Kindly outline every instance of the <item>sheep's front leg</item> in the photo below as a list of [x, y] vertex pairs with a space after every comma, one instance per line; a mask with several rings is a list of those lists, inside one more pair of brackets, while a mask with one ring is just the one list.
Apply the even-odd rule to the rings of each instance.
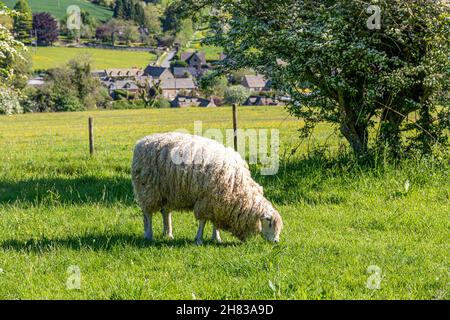
[[152, 221], [152, 215], [145, 212], [144, 213], [144, 237], [149, 241], [153, 241]]
[[220, 235], [219, 228], [218, 230], [215, 226], [213, 227], [212, 240], [213, 242], [222, 243], [222, 241]]
[[204, 229], [206, 222], [206, 221], [202, 220], [204, 221], [199, 221], [199, 226], [197, 234], [195, 240], [196, 245], [201, 246], [203, 243], [202, 238], [203, 240], [203, 235]]
[[172, 231], [172, 223], [171, 214], [172, 213], [168, 212], [164, 207], [161, 211], [163, 218], [163, 235], [171, 240], [173, 240], [174, 239]]

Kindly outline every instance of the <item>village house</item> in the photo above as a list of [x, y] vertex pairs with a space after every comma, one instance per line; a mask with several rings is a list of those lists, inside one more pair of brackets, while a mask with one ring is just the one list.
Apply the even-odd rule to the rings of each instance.
[[164, 97], [170, 100], [175, 99], [179, 94], [192, 92], [197, 89], [197, 87], [193, 79], [189, 78], [183, 78], [177, 79], [168, 79], [161, 81], [160, 87], [161, 87]]
[[173, 74], [175, 78], [198, 78], [202, 75], [196, 68], [190, 67], [174, 67], [173, 70]]
[[169, 68], [154, 66], [150, 65], [145, 68], [144, 73], [145, 76], [149, 76], [153, 79], [155, 80], [159, 80], [163, 81], [168, 79], [172, 79], [175, 77], [172, 73]]
[[285, 105], [285, 103], [276, 98], [267, 97], [261, 96], [250, 96], [245, 102], [243, 105], [246, 106], [274, 106]]
[[203, 75], [205, 72], [211, 68], [211, 65], [207, 63], [206, 59], [206, 55], [204, 52], [200, 52], [196, 51], [197, 52], [187, 52], [181, 53], [181, 60], [187, 63], [187, 68], [189, 68], [188, 71], [192, 69], [196, 70], [195, 75], [196, 73], [195, 77], [199, 77]]
[[129, 94], [136, 94], [139, 90], [139, 88], [135, 81], [131, 80], [115, 80], [117, 81], [103, 82], [102, 82], [104, 86], [108, 89], [108, 91], [111, 97], [115, 98], [117, 91], [120, 91], [125, 92]]
[[129, 69], [105, 69], [104, 73], [106, 74], [106, 78], [110, 80], [117, 80], [132, 79], [136, 79], [136, 77], [142, 76], [144, 73], [142, 69], [136, 68], [133, 68]]
[[201, 98], [186, 96], [178, 95], [171, 103], [172, 107], [175, 108], [197, 107], [216, 107], [216, 106], [213, 99], [209, 99], [211, 100]]
[[263, 75], [245, 75], [242, 81], [242, 85], [251, 91], [255, 92], [268, 91], [270, 88], [270, 81], [266, 80]]

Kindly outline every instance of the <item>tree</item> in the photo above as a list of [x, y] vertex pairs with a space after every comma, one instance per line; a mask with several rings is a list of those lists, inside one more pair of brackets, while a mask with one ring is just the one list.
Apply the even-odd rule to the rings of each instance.
[[[365, 154], [369, 147], [369, 130], [378, 127], [378, 133], [373, 139], [377, 147], [388, 146], [395, 156], [405, 149], [405, 135], [401, 135], [402, 130], [409, 130], [410, 147], [420, 146], [427, 153], [434, 142], [447, 140], [441, 129], [448, 116], [448, 108], [439, 114], [438, 101], [448, 89], [449, 51], [449, 6], [447, 2], [436, 0], [380, 0], [369, 6], [365, 1], [343, 0], [280, 0], [242, 1], [238, 6], [234, 0], [190, 0], [178, 2], [180, 13], [187, 12], [191, 14], [206, 6], [211, 6], [215, 11], [210, 20], [212, 36], [205, 42], [223, 47], [228, 57], [223, 66], [224, 70], [250, 67], [272, 79], [275, 88], [291, 95], [293, 102], [289, 107], [290, 113], [306, 120], [303, 132], [308, 134], [317, 123], [324, 121], [336, 124], [356, 154]], [[448, 99], [444, 99], [443, 105], [448, 107]], [[407, 117], [415, 112], [418, 117]], [[380, 26], [376, 23], [378, 18], [382, 21]]]
[[227, 89], [228, 85], [228, 79], [224, 76], [215, 76], [215, 73], [212, 71], [207, 71], [202, 77], [199, 82], [201, 91], [208, 97], [213, 97], [223, 98]]
[[14, 17], [14, 31], [17, 39], [22, 40], [29, 39], [32, 28], [32, 12], [27, 0], [20, 0], [15, 4], [14, 9], [19, 14]]
[[125, 10], [124, 6], [124, 2], [121, 0], [116, 0], [114, 10], [113, 17], [117, 19], [121, 19], [125, 17], [125, 13], [124, 10]]
[[241, 85], [235, 85], [237, 86], [232, 86], [226, 89], [224, 93], [224, 99], [226, 104], [236, 104], [240, 105], [244, 103], [248, 98], [250, 95], [250, 93], [246, 88]]
[[111, 19], [106, 23], [98, 27], [96, 31], [96, 38], [103, 41], [108, 41], [114, 46], [116, 41], [119, 36], [119, 32], [122, 30], [124, 22], [120, 20], [115, 19]]
[[67, 66], [50, 69], [46, 78], [45, 85], [34, 91], [29, 92], [27, 104], [30, 111], [37, 111], [41, 112], [46, 111], [77, 111], [105, 106], [108, 102], [109, 98], [104, 95], [103, 88], [98, 79], [92, 77], [91, 73], [90, 58], [87, 56], [81, 56], [68, 62]]
[[33, 28], [37, 34], [37, 39], [38, 43], [46, 45], [51, 45], [58, 39], [59, 35], [58, 21], [49, 13], [43, 12], [41, 13], [37, 13], [33, 14]]
[[[21, 74], [15, 72], [16, 67], [24, 58], [22, 54], [26, 49], [22, 43], [14, 39], [13, 35], [11, 33], [7, 28], [0, 24], [0, 114], [22, 113], [22, 109], [19, 103], [20, 88], [16, 87], [15, 83], [16, 83]], [[0, 17], [5, 18], [13, 16], [10, 10], [0, 3]]]
[[126, 42], [127, 46], [128, 45], [132, 42], [136, 42], [139, 38], [139, 31], [137, 26], [136, 26], [132, 23], [128, 23], [124, 24], [121, 35], [121, 39]]

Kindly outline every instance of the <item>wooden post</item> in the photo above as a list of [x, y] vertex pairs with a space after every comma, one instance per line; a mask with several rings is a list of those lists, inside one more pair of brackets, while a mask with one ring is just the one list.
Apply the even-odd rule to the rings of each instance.
[[237, 125], [237, 104], [233, 104], [233, 109], [232, 107], [233, 115], [233, 123], [234, 141], [234, 147], [235, 151], [238, 151], [238, 146]]
[[89, 145], [90, 155], [93, 155], [95, 151], [94, 146], [94, 122], [93, 117], [89, 117]]

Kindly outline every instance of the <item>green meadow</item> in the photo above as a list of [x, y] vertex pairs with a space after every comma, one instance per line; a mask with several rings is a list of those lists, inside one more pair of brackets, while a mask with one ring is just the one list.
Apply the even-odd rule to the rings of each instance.
[[[92, 3], [86, 0], [28, 0], [28, 1], [33, 13], [36, 12], [48, 12], [57, 18], [61, 19], [65, 17], [67, 12], [67, 8], [72, 5], [76, 5], [80, 7], [81, 10], [84, 10], [90, 13], [90, 15], [95, 17], [102, 21], [105, 21], [112, 17], [113, 12], [109, 9]], [[15, 0], [1, 0], [4, 4], [11, 8], [18, 2]]]
[[37, 50], [30, 47], [29, 50], [32, 58], [34, 70], [44, 70], [64, 65], [70, 60], [83, 55], [89, 56], [92, 62], [91, 64], [92, 70], [100, 70], [108, 68], [129, 68], [133, 67], [144, 68], [150, 63], [156, 60], [156, 56], [147, 52], [139, 52], [119, 50], [105, 49], [81, 48], [59, 47], [38, 47]]
[[[319, 125], [311, 139], [301, 141], [297, 131], [302, 122], [289, 116], [283, 107], [242, 107], [239, 111], [239, 127], [246, 129], [277, 129], [280, 133], [280, 170], [275, 176], [261, 176], [258, 166], [252, 166], [252, 175], [264, 188], [266, 196], [280, 210], [285, 226], [279, 245], [267, 244], [259, 235], [242, 244], [228, 233], [221, 234], [225, 243], [217, 245], [208, 240], [201, 248], [193, 244], [197, 226], [192, 212], [175, 212], [173, 216], [175, 240], [162, 239], [162, 218], [155, 217], [156, 242], [148, 243], [144, 240], [141, 213], [133, 198], [130, 176], [130, 168], [133, 146], [137, 140], [148, 134], [183, 129], [193, 131], [194, 121], [202, 121], [203, 129], [227, 129], [232, 127], [230, 107], [213, 108], [101, 111], [0, 116], [0, 299], [449, 299], [449, 245], [450, 175], [448, 159], [430, 158], [406, 160], [396, 165], [386, 164], [360, 165], [342, 152], [344, 142], [330, 125]], [[94, 116], [96, 155], [89, 157], [87, 121], [89, 116]], [[81, 281], [75, 290], [72, 284], [74, 270], [79, 273]]]

